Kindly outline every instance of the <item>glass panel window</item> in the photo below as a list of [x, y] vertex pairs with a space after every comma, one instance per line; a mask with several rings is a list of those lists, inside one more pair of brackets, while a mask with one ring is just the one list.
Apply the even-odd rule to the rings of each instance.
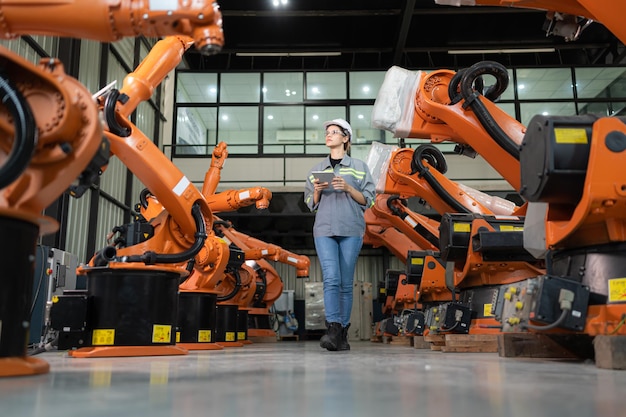
[[517, 82], [518, 96], [520, 100], [535, 99], [573, 99], [573, 85], [571, 77], [571, 70], [568, 68], [547, 68], [543, 69], [517, 69]]
[[221, 77], [220, 102], [225, 103], [254, 103], [260, 101], [260, 73], [238, 74], [233, 74], [223, 73]]
[[300, 73], [268, 73], [264, 74], [264, 82], [262, 90], [264, 102], [268, 103], [275, 102], [300, 102], [304, 101], [303, 90], [303, 73], [299, 72]]
[[596, 102], [592, 103], [579, 103], [579, 114], [593, 114], [600, 117], [615, 116], [623, 116], [626, 112], [626, 103], [622, 102]]
[[391, 137], [393, 133], [383, 130], [371, 128], [371, 115], [373, 106], [369, 105], [363, 105], [361, 106], [350, 106], [350, 121], [354, 136], [352, 140], [353, 144], [371, 143], [372, 141], [376, 141], [386, 143], [386, 136], [385, 132], [389, 133], [389, 137]]
[[265, 106], [264, 110], [263, 121], [264, 128], [263, 137], [263, 153], [283, 153], [288, 149], [287, 145], [299, 144], [299, 152], [302, 152], [306, 134], [307, 140], [318, 135], [319, 131], [314, 130], [310, 131], [304, 129], [304, 106]]
[[177, 109], [175, 148], [174, 153], [177, 155], [203, 155], [212, 153], [212, 147], [216, 144], [217, 112], [217, 108], [198, 108], [182, 107]]
[[626, 69], [622, 68], [576, 68], [575, 72], [577, 93], [579, 98], [621, 98], [626, 97]]
[[557, 103], [520, 103], [521, 119], [522, 117], [521, 123], [527, 127], [533, 116], [540, 114], [545, 115], [557, 115], [570, 116], [576, 114], [575, 106], [573, 102], [561, 102]]
[[178, 103], [216, 103], [218, 91], [217, 74], [201, 73], [178, 73], [177, 78], [176, 99]]
[[375, 99], [384, 79], [386, 73], [381, 71], [366, 71], [364, 72], [353, 72], [349, 73], [350, 79], [350, 99]]
[[[218, 113], [218, 117], [219, 141], [226, 142], [229, 148], [229, 154], [254, 153], [258, 153], [258, 138], [259, 134], [258, 129], [258, 107], [220, 106]], [[240, 145], [256, 145], [243, 147]]]
[[346, 99], [346, 73], [342, 72], [311, 72], [306, 74], [307, 86], [307, 99], [311, 100]]

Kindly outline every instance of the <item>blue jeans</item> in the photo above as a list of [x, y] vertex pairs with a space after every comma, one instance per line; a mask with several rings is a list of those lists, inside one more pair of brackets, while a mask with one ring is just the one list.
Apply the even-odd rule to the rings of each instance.
[[337, 236], [329, 237], [323, 236], [314, 238], [316, 250], [321, 265], [323, 280], [324, 302], [326, 321], [330, 323], [336, 322], [345, 327], [349, 324], [353, 301], [353, 281], [356, 264], [363, 242], [362, 237], [352, 236], [347, 237]]

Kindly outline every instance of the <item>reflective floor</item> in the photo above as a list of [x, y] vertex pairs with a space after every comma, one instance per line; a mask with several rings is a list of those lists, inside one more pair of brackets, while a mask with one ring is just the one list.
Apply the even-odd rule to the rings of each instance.
[[599, 369], [592, 363], [502, 358], [495, 353], [444, 353], [410, 347], [367, 342], [351, 342], [352, 350], [348, 352], [330, 352], [320, 349], [317, 341], [284, 341], [275, 343], [259, 343], [210, 351], [192, 352], [184, 356], [85, 359], [68, 357], [65, 352], [48, 352], [36, 356], [50, 363], [50, 373], [34, 376], [0, 378], [0, 416], [87, 416], [173, 416], [343, 416], [429, 416], [436, 417], [571, 416], [626, 417], [626, 371]]

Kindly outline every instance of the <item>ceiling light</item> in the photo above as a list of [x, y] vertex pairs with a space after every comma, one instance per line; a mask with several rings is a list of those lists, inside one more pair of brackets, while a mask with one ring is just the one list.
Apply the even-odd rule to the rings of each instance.
[[503, 53], [507, 54], [524, 53], [548, 53], [555, 52], [555, 48], [526, 48], [528, 49], [521, 48], [516, 49], [480, 49], [470, 50], [472, 49], [464, 50], [449, 50], [447, 54], [460, 54], [458, 55], [467, 54], [490, 54]]

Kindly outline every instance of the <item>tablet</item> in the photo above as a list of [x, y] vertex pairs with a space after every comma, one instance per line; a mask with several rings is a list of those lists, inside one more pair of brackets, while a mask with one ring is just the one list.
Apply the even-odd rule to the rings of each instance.
[[330, 186], [331, 185], [332, 179], [336, 176], [334, 172], [328, 171], [313, 171], [312, 174], [315, 178], [318, 178], [320, 183], [328, 182]]

